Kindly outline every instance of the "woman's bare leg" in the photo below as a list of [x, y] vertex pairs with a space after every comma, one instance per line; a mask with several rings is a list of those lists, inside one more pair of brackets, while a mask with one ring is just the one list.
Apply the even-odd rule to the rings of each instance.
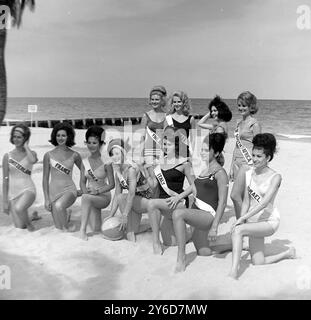
[[52, 212], [56, 228], [66, 231], [73, 231], [73, 229], [68, 230], [68, 225], [67, 208], [68, 208], [75, 202], [76, 198], [76, 196], [71, 192], [66, 192], [66, 193], [62, 195], [59, 199], [52, 203]]

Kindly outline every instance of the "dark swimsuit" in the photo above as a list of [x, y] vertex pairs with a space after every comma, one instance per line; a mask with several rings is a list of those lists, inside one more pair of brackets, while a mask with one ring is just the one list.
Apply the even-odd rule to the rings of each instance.
[[[204, 177], [197, 177], [195, 181], [194, 181], [196, 189], [197, 189], [197, 195], [196, 197], [202, 201], [210, 205], [215, 211], [217, 210], [219, 197], [218, 196], [218, 186], [217, 181], [215, 177], [215, 175], [220, 169]], [[193, 203], [192, 208], [193, 209], [197, 209], [201, 209], [197, 207], [195, 203]]]
[[[189, 142], [189, 134], [191, 127], [191, 120], [192, 116], [189, 116], [188, 119], [183, 122], [179, 122], [177, 121], [172, 117], [174, 127], [180, 129], [185, 129], [183, 130], [186, 134], [186, 136], [188, 140], [188, 144]], [[190, 146], [186, 145], [186, 149], [187, 151], [186, 155], [182, 155], [189, 157], [190, 155], [189, 147]]]
[[[184, 191], [183, 188], [185, 178], [185, 174], [182, 172], [176, 169], [179, 166], [183, 164], [179, 164], [175, 167], [167, 170], [163, 170], [161, 169], [163, 175], [166, 181], [168, 188], [177, 193], [180, 194]], [[171, 196], [167, 194], [160, 184], [159, 187], [160, 191], [159, 196], [159, 198], [164, 199], [171, 197]], [[189, 201], [188, 197], [184, 200], [186, 200], [186, 207], [188, 207]]]

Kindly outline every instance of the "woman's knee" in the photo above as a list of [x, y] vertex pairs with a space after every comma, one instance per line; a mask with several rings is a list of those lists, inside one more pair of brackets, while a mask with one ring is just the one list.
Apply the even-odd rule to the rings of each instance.
[[240, 190], [233, 188], [231, 192], [230, 197], [233, 202], [241, 201], [242, 199], [242, 192], [241, 194]]
[[264, 255], [260, 255], [256, 256], [252, 256], [251, 260], [253, 265], [264, 265], [265, 263], [265, 259]]
[[235, 227], [232, 233], [232, 238], [238, 236], [242, 236], [243, 234], [243, 229], [241, 225], [239, 225]]
[[172, 217], [174, 221], [181, 219], [185, 218], [184, 217], [184, 210], [182, 209], [177, 209], [173, 211]]
[[66, 209], [65, 205], [60, 201], [56, 201], [55, 205], [55, 209], [58, 211], [62, 211]]
[[208, 256], [212, 255], [212, 250], [210, 248], [206, 247], [202, 248], [197, 249], [197, 255], [200, 256]]

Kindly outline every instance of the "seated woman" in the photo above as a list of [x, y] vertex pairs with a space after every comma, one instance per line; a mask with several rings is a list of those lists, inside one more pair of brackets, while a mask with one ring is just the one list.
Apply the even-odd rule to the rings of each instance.
[[[113, 167], [115, 174], [115, 194], [112, 203], [110, 215], [106, 219], [110, 218], [116, 214], [119, 207], [123, 218], [122, 227], [125, 231], [127, 239], [130, 241], [136, 241], [136, 234], [148, 230], [149, 226], [145, 229], [141, 228], [140, 225], [142, 214], [148, 211], [148, 199], [152, 197], [152, 192], [143, 173], [145, 172], [140, 165], [134, 163], [126, 159], [126, 152], [124, 142], [122, 139], [112, 139], [109, 144], [107, 150], [113, 162]], [[129, 193], [123, 194], [123, 190], [128, 190]]]
[[205, 167], [199, 176], [195, 179], [194, 184], [187, 189], [183, 195], [187, 196], [193, 192], [195, 199], [191, 209], [176, 209], [173, 213], [173, 223], [178, 246], [177, 262], [175, 271], [180, 272], [185, 270], [186, 266], [185, 252], [186, 246], [186, 233], [185, 229], [186, 223], [194, 227], [192, 239], [198, 255], [206, 256], [211, 255], [212, 251], [209, 245], [216, 240], [218, 226], [225, 209], [227, 203], [228, 187], [228, 177], [226, 172], [218, 162], [216, 157], [222, 152], [225, 142], [225, 138], [223, 134], [217, 133], [213, 133], [206, 137], [203, 141], [201, 152], [201, 158], [205, 163]]
[[36, 153], [29, 148], [30, 129], [25, 124], [18, 124], [12, 128], [10, 136], [10, 142], [16, 147], [12, 151], [4, 155], [2, 164], [3, 172], [3, 211], [8, 214], [10, 213], [16, 228], [26, 228], [30, 231], [34, 230], [28, 215], [28, 208], [34, 203], [36, 196], [36, 189], [33, 181], [31, 177], [31, 172], [34, 164], [38, 161]]
[[271, 264], [283, 259], [295, 258], [295, 249], [292, 247], [284, 252], [271, 256], [265, 257], [264, 250], [264, 244], [265, 238], [274, 234], [279, 226], [280, 220], [280, 216], [278, 211], [274, 204], [275, 199], [281, 183], [282, 176], [267, 165], [273, 158], [276, 148], [276, 139], [271, 133], [264, 133], [255, 135], [252, 141], [253, 146], [252, 157], [254, 166], [245, 172], [245, 194], [242, 205], [241, 216], [232, 227], [232, 266], [229, 276], [237, 280], [238, 276], [238, 272], [241, 255], [243, 237], [249, 237], [249, 249], [253, 265]]
[[[102, 161], [100, 150], [104, 143], [104, 137], [105, 133], [104, 129], [98, 126], [92, 126], [86, 131], [85, 138], [87, 147], [91, 155], [84, 160], [83, 161], [83, 166], [84, 170], [81, 170], [82, 178], [81, 177], [83, 195], [81, 201], [82, 212], [81, 213], [81, 225], [80, 232], [82, 240], [88, 240], [88, 237], [86, 233], [87, 226], [89, 221], [92, 231], [100, 231], [101, 221], [101, 209], [105, 208], [110, 204], [111, 198], [110, 190], [112, 190], [115, 186], [112, 164], [106, 164]], [[86, 181], [87, 183], [87, 189], [86, 186]]]
[[[68, 123], [57, 123], [52, 131], [50, 141], [56, 148], [44, 154], [43, 165], [43, 189], [45, 201], [45, 208], [52, 213], [53, 220], [56, 228], [66, 231], [74, 231], [74, 225], [70, 229], [68, 225], [69, 217], [66, 210], [74, 203], [77, 197], [77, 189], [72, 179], [72, 174], [73, 166], [76, 165], [81, 171], [82, 160], [80, 154], [70, 149], [75, 144], [74, 140], [75, 134], [73, 127]], [[80, 186], [82, 190], [81, 180], [80, 182]]]
[[[160, 191], [158, 199], [152, 199], [149, 201], [148, 212], [150, 224], [153, 232], [153, 249], [156, 254], [163, 252], [163, 248], [159, 238], [160, 230], [164, 246], [169, 246], [176, 245], [176, 240], [173, 228], [172, 213], [175, 208], [186, 208], [188, 203], [188, 199], [185, 201], [186, 194], [184, 193], [183, 186], [186, 177], [190, 185], [194, 182], [194, 177], [192, 167], [187, 157], [180, 157], [180, 153], [186, 155], [185, 148], [183, 153], [182, 148], [188, 147], [183, 143], [180, 131], [179, 129], [167, 126], [164, 131], [163, 136], [163, 151], [166, 156], [162, 158], [159, 165], [155, 167], [153, 175], [158, 179]], [[147, 176], [148, 180], [151, 178]], [[162, 214], [163, 219], [160, 218]]]

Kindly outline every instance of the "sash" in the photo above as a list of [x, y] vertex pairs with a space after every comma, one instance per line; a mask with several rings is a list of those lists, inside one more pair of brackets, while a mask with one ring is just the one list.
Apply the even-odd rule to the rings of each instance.
[[251, 188], [250, 187], [249, 185], [247, 188], [249, 194], [253, 199], [259, 203], [260, 203], [261, 199], [261, 196], [260, 195], [256, 193], [256, 191]]
[[56, 161], [50, 157], [50, 160], [51, 166], [60, 172], [67, 175], [70, 175], [71, 171], [71, 170], [67, 168], [63, 165], [60, 163]]
[[116, 172], [118, 178], [122, 188], [127, 189], [128, 189], [128, 185], [125, 179], [121, 173], [120, 172]]
[[170, 189], [169, 189], [164, 176], [161, 170], [161, 169], [160, 165], [158, 165], [154, 168], [154, 172], [157, 179], [159, 183], [164, 190], [168, 195], [172, 197], [176, 195], [177, 193]]
[[98, 179], [94, 173], [94, 172], [91, 167], [90, 164], [89, 160], [87, 158], [84, 162], [83, 160], [85, 168], [86, 171], [89, 175], [94, 181], [98, 181]]
[[173, 127], [174, 126], [172, 116], [171, 115], [167, 115], [166, 117], [166, 121], [168, 125]]
[[252, 157], [249, 152], [247, 148], [243, 145], [240, 138], [239, 131], [238, 127], [237, 127], [234, 132], [234, 135], [236, 139], [236, 143], [239, 149], [248, 165], [253, 165], [253, 162]]
[[215, 211], [210, 205], [203, 201], [198, 198], [195, 198], [195, 205], [201, 210], [206, 211], [210, 213], [215, 217], [216, 213]]
[[17, 161], [12, 158], [9, 158], [8, 161], [8, 163], [14, 167], [18, 170], [25, 174], [30, 175], [31, 175], [31, 171], [30, 170], [26, 168]]
[[161, 140], [156, 133], [151, 130], [150, 129], [147, 125], [146, 130], [148, 134], [153, 140], [154, 141], [159, 145], [161, 145]]

